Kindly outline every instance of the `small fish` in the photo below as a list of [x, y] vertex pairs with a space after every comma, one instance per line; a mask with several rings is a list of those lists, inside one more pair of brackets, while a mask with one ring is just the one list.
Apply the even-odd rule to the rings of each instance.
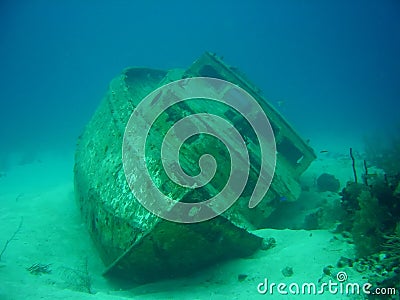
[[288, 200], [287, 199], [285, 196], [281, 196], [279, 199], [280, 202], [284, 202]]
[[327, 150], [321, 150], [320, 153], [327, 153], [329, 151]]

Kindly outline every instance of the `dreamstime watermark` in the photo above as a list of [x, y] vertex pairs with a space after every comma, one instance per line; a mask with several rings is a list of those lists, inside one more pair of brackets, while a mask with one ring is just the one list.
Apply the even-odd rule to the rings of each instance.
[[137, 200], [149, 211], [166, 220], [183, 223], [194, 223], [208, 220], [222, 213], [232, 205], [241, 195], [247, 182], [251, 166], [245, 139], [235, 127], [233, 121], [213, 113], [214, 109], [213, 105], [209, 105], [204, 113], [204, 105], [200, 106], [203, 111], [184, 116], [179, 120], [174, 120], [174, 123], [162, 138], [161, 153], [162, 166], [169, 179], [181, 187], [194, 189], [205, 186], [212, 180], [218, 167], [215, 158], [208, 153], [203, 153], [197, 162], [201, 172], [195, 176], [189, 176], [181, 167], [179, 158], [181, 146], [191, 137], [200, 134], [210, 135], [221, 141], [229, 152], [230, 164], [229, 177], [225, 185], [218, 194], [201, 202], [191, 203], [181, 202], [171, 193], [164, 194], [157, 186], [151, 177], [148, 164], [153, 162], [146, 159], [146, 143], [150, 130], [161, 114], [176, 105], [187, 100], [202, 101], [206, 100], [223, 104], [236, 111], [249, 123], [257, 138], [260, 150], [260, 168], [257, 180], [248, 204], [249, 208], [254, 208], [264, 197], [271, 183], [275, 169], [276, 155], [276, 149], [274, 136], [271, 126], [264, 111], [257, 101], [248, 93], [236, 85], [220, 79], [204, 77], [194, 77], [180, 80], [164, 85], [148, 95], [137, 105], [130, 117], [125, 130], [122, 148], [123, 167], [128, 184]]
[[330, 278], [328, 282], [324, 282], [320, 284], [316, 284], [312, 282], [305, 282], [301, 284], [295, 282], [289, 283], [277, 283], [273, 282], [269, 283], [266, 277], [264, 281], [259, 283], [257, 287], [258, 294], [267, 294], [274, 295], [272, 294], [287, 295], [321, 295], [325, 293], [336, 295], [338, 294], [343, 295], [358, 295], [362, 294], [371, 295], [396, 295], [396, 288], [373, 288], [372, 284], [367, 282], [362, 284], [354, 282], [346, 282], [348, 278], [346, 272], [341, 271], [336, 274], [337, 283]]

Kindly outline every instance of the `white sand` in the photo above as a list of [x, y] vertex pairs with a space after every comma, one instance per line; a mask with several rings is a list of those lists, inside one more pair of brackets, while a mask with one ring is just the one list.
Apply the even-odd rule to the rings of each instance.
[[[353, 257], [352, 247], [341, 239], [333, 239], [333, 234], [326, 230], [307, 231], [303, 230], [260, 230], [255, 233], [263, 237], [274, 237], [277, 243], [275, 248], [265, 251], [260, 250], [251, 257], [229, 261], [200, 272], [190, 277], [127, 288], [110, 282], [101, 275], [104, 266], [92, 244], [85, 227], [81, 220], [74, 198], [72, 181], [73, 155], [41, 157], [41, 162], [14, 167], [0, 178], [0, 252], [7, 240], [13, 235], [22, 217], [23, 221], [21, 229], [9, 244], [0, 262], [0, 299], [122, 299], [127, 298], [158, 299], [280, 299], [286, 297], [277, 293], [261, 295], [257, 292], [257, 285], [266, 278], [271, 282], [301, 283], [308, 282], [317, 284], [323, 273], [323, 268], [328, 265], [335, 265], [341, 256]], [[315, 177], [325, 171], [338, 174], [342, 182], [351, 179], [352, 174], [348, 160], [343, 157], [343, 166], [337, 164], [338, 157], [327, 157], [315, 161], [303, 179], [312, 185]], [[89, 272], [93, 280], [92, 287], [94, 294], [79, 290], [79, 285], [73, 277], [74, 270], [81, 270], [87, 257]], [[33, 275], [25, 269], [36, 263], [51, 264], [51, 274]], [[288, 266], [293, 268], [294, 275], [286, 278], [281, 271]], [[339, 299], [343, 296], [326, 293], [318, 299]], [[238, 274], [248, 275], [242, 282], [238, 280]], [[310, 295], [298, 296], [294, 298], [309, 299]]]

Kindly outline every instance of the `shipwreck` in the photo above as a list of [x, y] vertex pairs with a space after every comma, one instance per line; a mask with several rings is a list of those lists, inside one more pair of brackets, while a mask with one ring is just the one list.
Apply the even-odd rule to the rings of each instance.
[[[187, 69], [160, 70], [134, 67], [126, 69], [110, 83], [109, 90], [79, 139], [75, 155], [74, 180], [76, 198], [83, 217], [105, 265], [104, 275], [124, 277], [135, 282], [145, 282], [186, 275], [225, 259], [250, 255], [260, 248], [262, 239], [249, 231], [260, 228], [264, 221], [274, 210], [279, 200], [284, 196], [286, 201], [295, 201], [302, 190], [297, 180], [315, 158], [314, 152], [281, 115], [262, 96], [260, 90], [235, 68], [228, 65], [213, 53], [206, 52]], [[163, 85], [179, 80], [197, 77], [209, 77], [227, 81], [243, 89], [256, 100], [268, 118], [273, 132], [276, 145], [276, 161], [275, 172], [268, 191], [254, 208], [248, 208], [249, 196], [257, 181], [260, 169], [261, 156], [260, 147], [247, 123], [241, 119], [237, 111], [230, 107], [212, 108], [213, 112], [219, 110], [220, 116], [232, 122], [244, 137], [250, 158], [250, 171], [246, 185], [238, 200], [224, 212], [203, 222], [181, 223], [164, 219], [143, 207], [130, 188], [124, 171], [122, 150], [127, 123], [133, 111], [145, 97]], [[183, 156], [181, 162], [186, 172], [196, 174], [199, 166], [196, 162], [204, 150], [212, 151], [219, 163], [215, 177], [206, 187], [179, 187], [169, 183], [170, 179], [161, 169], [160, 149], [156, 145], [161, 142], [161, 133], [166, 133], [169, 127], [180, 118], [197, 112], [210, 110], [209, 103], [201, 104], [188, 101], [170, 108], [164, 117], [159, 118], [148, 138], [155, 146], [146, 151], [146, 159], [152, 178], [163, 192], [180, 195], [178, 201], [187, 202], [198, 202], [206, 199], [222, 188], [226, 179], [223, 171], [229, 167], [228, 152], [217, 148], [218, 144], [214, 137], [190, 137], [182, 148]], [[151, 197], [144, 189], [139, 192], [145, 197]], [[142, 176], [137, 170], [134, 177]], [[186, 158], [194, 154], [193, 160]], [[134, 159], [130, 164], [135, 165]]]

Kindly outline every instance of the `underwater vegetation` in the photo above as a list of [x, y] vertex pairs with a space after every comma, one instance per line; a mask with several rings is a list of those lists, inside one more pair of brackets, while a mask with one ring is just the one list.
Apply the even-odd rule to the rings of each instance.
[[[357, 180], [357, 175], [354, 168], [354, 182], [348, 182], [341, 194], [342, 198], [342, 206], [345, 211], [345, 216], [341, 223], [343, 231], [351, 234], [354, 244], [359, 264], [366, 266], [356, 271], [365, 272], [370, 283], [383, 287], [400, 287], [400, 138], [395, 138], [386, 148], [379, 143], [367, 143], [364, 164], [364, 173], [361, 181]], [[370, 174], [368, 169], [372, 167], [382, 170], [383, 174]], [[354, 165], [354, 157], [350, 151], [351, 157]]]
[[19, 224], [17, 228], [11, 236], [4, 244], [4, 245], [1, 251], [0, 252], [0, 262], [2, 259], [2, 257], [5, 252], [6, 251], [8, 246], [10, 243], [11, 242], [16, 239], [16, 235], [20, 232], [23, 222], [23, 219], [22, 216]]
[[92, 282], [92, 277], [89, 271], [88, 262], [88, 257], [85, 257], [83, 261], [80, 266], [72, 268], [70, 267], [64, 267], [63, 276], [68, 288], [78, 291], [83, 292], [90, 294], [94, 294], [95, 293], [93, 289]]
[[320, 175], [317, 180], [317, 186], [319, 191], [322, 192], [329, 191], [334, 192], [338, 192], [338, 191], [340, 187], [340, 183], [338, 179], [333, 175], [326, 173], [324, 173]]

